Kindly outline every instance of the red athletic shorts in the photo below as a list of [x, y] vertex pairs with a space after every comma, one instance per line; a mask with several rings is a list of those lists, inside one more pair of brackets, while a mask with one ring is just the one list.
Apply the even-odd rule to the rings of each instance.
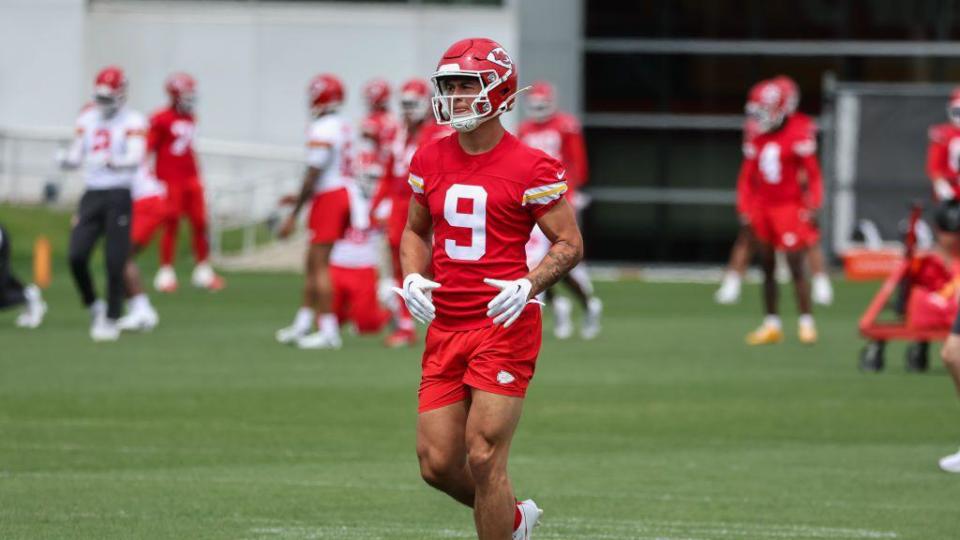
[[368, 333], [379, 332], [384, 326], [388, 319], [388, 314], [379, 303], [377, 296], [378, 273], [376, 268], [350, 268], [331, 265], [329, 269], [334, 290], [333, 309], [340, 323], [352, 322], [360, 333]]
[[142, 247], [148, 245], [153, 235], [157, 230], [173, 213], [168, 201], [165, 197], [157, 195], [134, 201], [132, 211], [131, 241], [134, 246]]
[[428, 330], [423, 358], [418, 409], [420, 413], [439, 408], [464, 400], [469, 396], [470, 388], [507, 396], [524, 397], [528, 385], [533, 375], [541, 344], [542, 332], [540, 306], [529, 305], [519, 319], [509, 328], [493, 325], [477, 329], [461, 331], [451, 331], [439, 329], [431, 325]]
[[751, 225], [755, 235], [759, 241], [774, 246], [776, 250], [793, 251], [805, 249], [817, 243], [819, 239], [819, 233], [811, 218], [810, 212], [801, 204], [782, 204], [771, 206], [759, 206], [755, 208], [751, 216]]
[[350, 210], [349, 195], [346, 188], [338, 188], [314, 196], [308, 220], [308, 226], [310, 233], [310, 241], [314, 244], [331, 244], [343, 237], [350, 224]]

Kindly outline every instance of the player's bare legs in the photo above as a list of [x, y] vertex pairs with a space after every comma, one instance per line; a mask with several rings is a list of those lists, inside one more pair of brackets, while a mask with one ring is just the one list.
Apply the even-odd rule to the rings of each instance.
[[339, 324], [333, 310], [333, 299], [334, 293], [330, 269], [330, 257], [333, 246], [332, 242], [331, 243], [311, 244], [308, 250], [308, 272], [306, 279], [304, 296], [306, 301], [308, 296], [312, 298], [312, 303], [306, 305], [312, 308], [317, 317], [318, 329], [316, 333], [303, 336], [297, 340], [297, 345], [301, 348], [309, 349], [318, 348], [338, 348], [342, 345], [339, 333]]
[[798, 324], [798, 335], [801, 342], [805, 344], [814, 344], [818, 338], [811, 310], [811, 302], [810, 283], [806, 276], [805, 265], [809, 253], [813, 249], [808, 249], [786, 253], [786, 258], [794, 285], [797, 305], [800, 314]]
[[[954, 328], [945, 343], [941, 351], [941, 355], [945, 365], [953, 381], [958, 394], [960, 396], [960, 334], [957, 334], [957, 324], [955, 323]], [[957, 453], [949, 455], [939, 460], [939, 467], [946, 472], [960, 473], [960, 450]]]
[[756, 250], [759, 258], [763, 277], [763, 299], [765, 315], [763, 322], [759, 328], [747, 335], [746, 342], [751, 345], [757, 345], [777, 343], [783, 340], [782, 325], [778, 312], [778, 285], [775, 274], [776, 266], [776, 253], [773, 246], [762, 242], [757, 244]]
[[507, 464], [511, 442], [522, 412], [523, 398], [499, 395], [474, 389], [472, 393], [473, 399], [468, 415], [466, 429], [467, 463], [476, 485], [474, 514], [479, 540], [501, 540], [510, 538], [514, 529], [514, 521], [516, 502], [507, 472]]
[[128, 302], [128, 313], [118, 320], [118, 326], [125, 331], [134, 331], [151, 330], [156, 327], [159, 321], [158, 315], [151, 303], [142, 282], [140, 271], [134, 259], [136, 255], [142, 251], [144, 247], [134, 245], [130, 256], [124, 268], [124, 279]]
[[730, 258], [720, 287], [716, 292], [714, 296], [716, 302], [722, 304], [732, 304], [738, 301], [740, 296], [743, 277], [747, 269], [752, 253], [752, 235], [749, 225], [742, 225], [730, 253]]
[[467, 451], [465, 435], [468, 413], [469, 401], [465, 400], [450, 405], [422, 413], [418, 416], [417, 427], [417, 453], [422, 477], [426, 483], [450, 496], [466, 506], [473, 508], [476, 488], [467, 460]]

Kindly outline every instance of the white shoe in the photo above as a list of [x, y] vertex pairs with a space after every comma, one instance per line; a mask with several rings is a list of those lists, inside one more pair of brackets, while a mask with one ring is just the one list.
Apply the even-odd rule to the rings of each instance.
[[132, 311], [125, 316], [120, 318], [117, 322], [118, 327], [123, 331], [151, 331], [158, 325], [159, 319], [158, 313], [152, 308], [145, 308]]
[[552, 303], [554, 319], [554, 334], [556, 338], [562, 340], [569, 339], [573, 334], [574, 330], [571, 317], [572, 311], [572, 303], [567, 297], [557, 296]]
[[276, 340], [281, 344], [292, 344], [297, 342], [301, 338], [307, 335], [310, 331], [309, 327], [298, 326], [294, 324], [276, 331], [275, 336]]
[[22, 328], [34, 329], [41, 325], [48, 308], [47, 304], [43, 301], [40, 289], [35, 285], [31, 284], [25, 288], [24, 293], [27, 303], [22, 313], [20, 313], [16, 320], [16, 326]]
[[603, 306], [601, 301], [598, 298], [594, 297], [588, 301], [587, 310], [581, 330], [581, 338], [588, 340], [596, 338], [599, 334], [601, 330], [600, 320], [602, 315]]
[[741, 281], [739, 276], [726, 275], [724, 278], [719, 289], [715, 292], [714, 297], [715, 302], [722, 305], [730, 305], [738, 302], [741, 294]]
[[108, 342], [117, 341], [120, 336], [120, 329], [116, 321], [103, 317], [96, 317], [92, 325], [90, 331], [90, 336], [93, 341], [98, 342]]
[[811, 297], [814, 303], [827, 306], [831, 305], [833, 301], [833, 290], [828, 275], [820, 273], [813, 276], [812, 281]]
[[160, 292], [166, 292], [170, 293], [176, 291], [178, 287], [177, 277], [174, 268], [171, 266], [166, 265], [159, 268], [153, 283], [155, 289]]
[[939, 460], [940, 469], [946, 472], [956, 473], [960, 473], [960, 450], [956, 453], [945, 457]]
[[532, 536], [533, 528], [539, 525], [539, 522], [543, 514], [543, 510], [538, 507], [532, 499], [527, 499], [517, 504], [521, 514], [521, 521], [518, 527], [513, 533], [512, 540], [529, 540]]
[[204, 262], [196, 264], [191, 277], [191, 283], [194, 287], [213, 290], [219, 290], [223, 288], [225, 284], [223, 278], [217, 275], [209, 263]]
[[296, 342], [299, 349], [340, 349], [342, 345], [339, 335], [333, 334], [325, 334], [319, 331], [300, 337]]

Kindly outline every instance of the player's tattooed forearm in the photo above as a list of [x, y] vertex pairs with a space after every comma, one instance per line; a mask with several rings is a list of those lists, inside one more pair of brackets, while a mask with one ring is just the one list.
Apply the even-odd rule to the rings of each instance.
[[582, 251], [579, 247], [561, 239], [552, 245], [546, 256], [530, 275], [529, 279], [533, 285], [533, 290], [538, 293], [548, 288], [557, 282], [579, 262], [582, 256]]

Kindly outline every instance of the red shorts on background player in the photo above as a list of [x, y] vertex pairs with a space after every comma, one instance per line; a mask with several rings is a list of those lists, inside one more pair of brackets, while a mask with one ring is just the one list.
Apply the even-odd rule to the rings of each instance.
[[[504, 130], [498, 115], [511, 109], [518, 91], [516, 65], [502, 47], [489, 39], [466, 39], [453, 44], [442, 57], [433, 76], [434, 91], [433, 108], [438, 123], [452, 126], [458, 133], [421, 146], [409, 164], [409, 184], [414, 193], [401, 243], [401, 264], [405, 275], [401, 293], [412, 316], [429, 325], [422, 364], [416, 446], [423, 480], [473, 509], [479, 539], [529, 539], [542, 513], [532, 500], [516, 502], [507, 472], [509, 448], [540, 349], [540, 308], [528, 302], [580, 262], [582, 243], [572, 207], [562, 197], [567, 189], [562, 165], [539, 150], [532, 149]], [[550, 256], [532, 270], [527, 269], [525, 247], [534, 225], [540, 225], [551, 241]]]

